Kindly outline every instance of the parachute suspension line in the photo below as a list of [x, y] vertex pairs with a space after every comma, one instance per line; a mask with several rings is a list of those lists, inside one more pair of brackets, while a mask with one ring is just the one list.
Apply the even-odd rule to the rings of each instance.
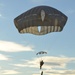
[[35, 54], [38, 56], [39, 56], [41, 62], [42, 59], [43, 61], [43, 56], [48, 53], [44, 51], [41, 51]]
[[41, 58], [41, 62], [43, 60], [42, 56]]

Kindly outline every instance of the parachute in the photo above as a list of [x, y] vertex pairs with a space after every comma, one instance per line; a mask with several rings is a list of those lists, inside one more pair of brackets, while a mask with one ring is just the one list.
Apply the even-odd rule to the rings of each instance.
[[[40, 68], [41, 70], [44, 63], [43, 59], [42, 58], [41, 56], [40, 64]], [[36, 53], [36, 55], [45, 54], [47, 54], [47, 52], [43, 51], [39, 51], [41, 52]], [[41, 74], [43, 74], [42, 72]]]
[[58, 32], [62, 31], [67, 21], [67, 16], [63, 14], [63, 13], [56, 9], [52, 7], [48, 6], [38, 6], [33, 8], [32, 8], [29, 10], [20, 15], [14, 19], [14, 23], [20, 34], [21, 33], [29, 33], [37, 35], [43, 35], [53, 32]]
[[42, 61], [42, 57], [46, 56], [47, 52], [45, 51], [41, 51], [35, 54], [41, 58]]
[[47, 54], [47, 52], [43, 51], [39, 51], [41, 52], [36, 53], [36, 55], [41, 54]]

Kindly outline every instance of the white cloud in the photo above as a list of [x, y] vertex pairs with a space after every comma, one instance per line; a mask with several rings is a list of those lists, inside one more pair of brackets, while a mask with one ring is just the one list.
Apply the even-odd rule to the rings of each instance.
[[9, 60], [9, 59], [6, 55], [0, 54], [0, 60]]
[[0, 71], [2, 69], [1, 65], [0, 67]]
[[[46, 57], [42, 57], [42, 59], [43, 59], [45, 64], [43, 66], [44, 69], [48, 69], [59, 68], [63, 69], [64, 68], [65, 69], [67, 64], [73, 61], [75, 61], [75, 58], [70, 58], [72, 57], [68, 58], [70, 57], [60, 57], [48, 56], [44, 56]], [[26, 59], [25, 63], [19, 64], [14, 64], [14, 66], [23, 67], [30, 67], [39, 68], [39, 63], [41, 59], [41, 58], [36, 58], [32, 60], [28, 60], [28, 62]]]
[[53, 74], [58, 75], [74, 75], [75, 74], [75, 70], [71, 70], [67, 69], [68, 70], [49, 70], [43, 71], [47, 74], [48, 74], [55, 75]]
[[[45, 70], [42, 72], [46, 75], [75, 75], [75, 70], [67, 70], [69, 69], [65, 70], [55, 70], [51, 69], [53, 70], [49, 69], [51, 70]], [[31, 74], [34, 75], [41, 75], [39, 74]]]
[[[72, 63], [70, 65], [71, 67], [71, 65], [75, 60], [75, 58], [73, 57], [64, 57], [66, 56], [62, 57], [49, 56], [46, 56], [42, 57], [42, 58], [44, 61], [44, 65], [42, 67], [43, 70], [45, 75], [74, 75], [75, 74], [75, 70], [71, 69], [70, 70], [66, 68], [70, 67], [69, 66], [68, 62], [69, 63]], [[41, 58], [35, 58], [31, 60], [27, 60], [19, 64], [12, 64], [15, 66], [19, 68], [19, 67], [23, 68], [21, 67], [25, 67], [29, 68], [27, 67], [39, 68], [39, 63], [41, 59]], [[36, 73], [37, 74], [31, 74], [34, 75], [40, 75]]]
[[43, 57], [43, 60], [45, 58], [44, 62], [45, 61], [46, 62], [46, 66], [45, 67], [50, 65], [51, 67], [55, 68], [56, 67], [61, 68], [65, 68], [67, 63], [72, 62], [70, 61], [75, 61], [75, 58], [63, 57], [59, 57], [49, 56], [45, 56], [47, 57]]
[[27, 67], [29, 65], [23, 64], [14, 64], [14, 66], [23, 67]]
[[39, 59], [35, 59], [31, 60], [26, 60], [25, 63], [19, 64], [14, 64], [14, 66], [21, 67], [30, 67], [39, 68]]
[[14, 74], [19, 74], [20, 72], [13, 70], [3, 70], [2, 73], [3, 74], [7, 75]]
[[39, 74], [31, 74], [34, 75], [41, 75]]
[[9, 52], [15, 52], [28, 51], [34, 51], [31, 49], [34, 49], [30, 46], [24, 46], [20, 44], [14, 43], [16, 42], [4, 41], [0, 41], [0, 51]]

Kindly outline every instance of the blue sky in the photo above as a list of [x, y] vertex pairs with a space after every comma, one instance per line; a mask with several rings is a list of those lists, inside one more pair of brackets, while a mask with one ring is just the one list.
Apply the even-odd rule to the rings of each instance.
[[[44, 75], [74, 75], [75, 73], [75, 66], [74, 68], [75, 62], [75, 28], [75, 24], [74, 26], [75, 18], [75, 1], [73, 0], [0, 0], [0, 75], [40, 75], [40, 71], [39, 66], [40, 57], [36, 56], [36, 53], [40, 51], [46, 51], [49, 53], [41, 58], [45, 61], [45, 64], [43, 66]], [[41, 5], [45, 5], [53, 7], [59, 10], [65, 14], [68, 18], [68, 20], [62, 32], [57, 32], [51, 33], [44, 35], [40, 36], [31, 34], [20, 34], [16, 28], [14, 24], [14, 18], [26, 11], [32, 8], [33, 7], [38, 6]]]

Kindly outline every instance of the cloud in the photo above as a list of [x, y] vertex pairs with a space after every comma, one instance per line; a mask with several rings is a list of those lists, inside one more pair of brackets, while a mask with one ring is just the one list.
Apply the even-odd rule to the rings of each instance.
[[39, 68], [39, 64], [38, 64], [40, 60], [38, 59], [34, 59], [32, 60], [26, 60], [24, 61], [25, 63], [20, 64], [22, 63], [18, 64], [13, 64], [14, 66], [21, 67], [28, 67]]
[[9, 59], [6, 55], [0, 54], [0, 60], [9, 60]]
[[3, 74], [7, 75], [14, 74], [19, 74], [20, 72], [13, 70], [3, 70], [2, 73]]
[[74, 75], [75, 74], [75, 70], [71, 70], [67, 69], [69, 70], [46, 70], [45, 73], [48, 74], [55, 75], [53, 74], [58, 75]]
[[[51, 70], [46, 70], [42, 72], [46, 75], [75, 75], [75, 70], [68, 70], [70, 69], [66, 70], [55, 70], [51, 69], [53, 70], [49, 69]], [[39, 74], [31, 74], [34, 75], [41, 75]]]
[[51, 68], [49, 67], [54, 68], [66, 68], [66, 65], [71, 62], [74, 61], [75, 61], [75, 58], [63, 57], [57, 57], [51, 56], [47, 56], [42, 58], [44, 59], [45, 58], [45, 60], [44, 60], [46, 64], [45, 65], [44, 67], [47, 68]]
[[0, 67], [0, 71], [2, 69], [1, 65]]
[[[70, 57], [72, 58], [66, 57], [59, 57], [49, 56], [46, 56], [42, 57], [42, 58], [44, 61], [43, 69], [44, 68], [45, 69], [49, 69], [58, 68], [65, 69], [67, 64], [71, 62], [75, 61], [75, 58]], [[26, 60], [25, 63], [20, 64], [22, 63], [18, 64], [14, 64], [14, 66], [23, 67], [28, 67], [39, 68], [39, 63], [41, 59], [41, 58], [35, 58], [32, 60]]]
[[0, 12], [0, 18], [3, 18], [2, 14]]
[[33, 51], [33, 48], [30, 46], [24, 46], [20, 44], [14, 42], [6, 41], [0, 41], [0, 51], [7, 52], [15, 52], [28, 51]]
[[[75, 59], [74, 57], [65, 57], [65, 56], [63, 57], [61, 56], [61, 57], [55, 57], [55, 56], [44, 56], [44, 57], [42, 57], [43, 61], [44, 61], [44, 65], [42, 66], [42, 69], [43, 69], [45, 75], [74, 75], [75, 74], [75, 70], [72, 69], [66, 69], [73, 64], [72, 63], [74, 63]], [[31, 60], [26, 60], [23, 62], [18, 64], [13, 64], [13, 66], [15, 66], [19, 68], [19, 67], [22, 68], [22, 67], [27, 67], [28, 68], [28, 67], [32, 67], [32, 68], [39, 68], [39, 62], [40, 62], [41, 58], [35, 58]], [[40, 75], [36, 73], [31, 75]], [[68, 63], [69, 63], [69, 64]], [[70, 63], [71, 63], [71, 64]], [[70, 64], [70, 65], [69, 64]]]
[[39, 74], [31, 74], [34, 75], [41, 75]]

